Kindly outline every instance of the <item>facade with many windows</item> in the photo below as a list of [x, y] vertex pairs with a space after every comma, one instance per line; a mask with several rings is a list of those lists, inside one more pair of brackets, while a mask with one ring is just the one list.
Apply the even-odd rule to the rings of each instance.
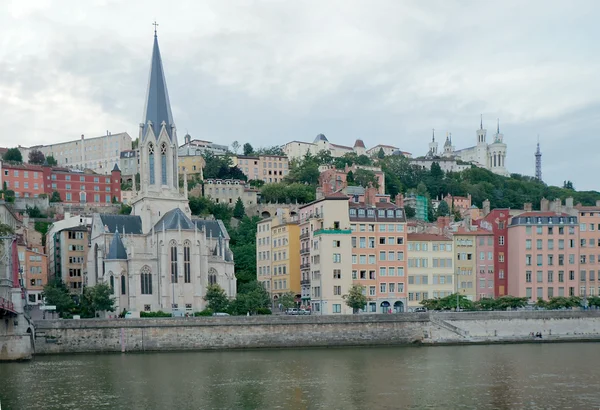
[[598, 275], [600, 272], [600, 200], [595, 206], [583, 206], [579, 205], [575, 207], [579, 218], [579, 240], [580, 252], [579, 256], [580, 264], [579, 280], [580, 296], [584, 297], [600, 295], [600, 282]]
[[584, 279], [580, 261], [579, 225], [577, 216], [572, 216], [565, 213], [533, 211], [524, 213], [512, 218], [508, 230], [508, 252], [511, 256], [508, 266], [508, 289], [510, 296], [527, 297], [533, 302], [542, 299], [546, 300], [558, 296], [582, 296], [583, 286], [580, 292], [580, 279]]
[[282, 182], [289, 171], [289, 162], [287, 156], [275, 155], [241, 156], [242, 155], [233, 157], [233, 162], [246, 176], [250, 180], [261, 180], [266, 183], [275, 183]]

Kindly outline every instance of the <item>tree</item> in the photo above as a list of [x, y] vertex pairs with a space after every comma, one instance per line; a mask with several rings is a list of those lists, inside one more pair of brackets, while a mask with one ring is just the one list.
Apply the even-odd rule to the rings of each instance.
[[355, 182], [361, 186], [365, 188], [370, 187], [379, 188], [378, 180], [375, 173], [373, 171], [361, 169], [356, 169], [353, 176]]
[[240, 147], [240, 145], [238, 141], [233, 141], [231, 145], [231, 146], [233, 153], [237, 155], [238, 151]]
[[563, 189], [574, 190], [574, 186], [572, 182], [573, 181], [564, 181], [563, 185]]
[[260, 148], [254, 151], [253, 154], [258, 155], [277, 155], [281, 156], [285, 155], [285, 154], [281, 148], [281, 147], [277, 146], [273, 146], [271, 147], [266, 147]]
[[450, 214], [450, 210], [448, 205], [446, 201], [444, 200], [442, 200], [438, 205], [436, 213], [437, 218], [438, 217], [442, 217], [447, 216]]
[[28, 158], [28, 162], [31, 164], [35, 164], [42, 165], [45, 161], [45, 157], [43, 153], [41, 151], [37, 150], [31, 150], [29, 153]]
[[354, 314], [358, 313], [360, 309], [364, 309], [367, 303], [370, 299], [366, 295], [366, 287], [362, 285], [357, 284], [353, 284], [350, 288], [348, 294], [342, 296], [348, 306], [353, 309]]
[[229, 304], [229, 300], [224, 290], [217, 284], [212, 284], [207, 287], [206, 295], [202, 298], [207, 302], [207, 308], [214, 312], [225, 312], [228, 308]]
[[62, 202], [62, 200], [58, 191], [53, 191], [51, 196], [49, 202], [54, 203], [58, 202]]
[[26, 208], [25, 213], [31, 218], [46, 218], [47, 216], [42, 213], [40, 209], [37, 206], [31, 207], [28, 206], [30, 205], [26, 205]]
[[4, 223], [0, 223], [0, 236], [6, 236], [14, 234], [14, 232], [13, 228], [9, 225]]
[[412, 207], [408, 205], [405, 205], [404, 210], [405, 210], [405, 214], [408, 219], [413, 218], [414, 218], [416, 214], [416, 210]]
[[377, 154], [377, 158], [380, 159], [384, 159], [385, 157], [385, 153], [383, 149], [384, 148], [380, 148], [379, 152]]
[[230, 247], [235, 257], [235, 274], [239, 290], [244, 285], [256, 280], [256, 239], [257, 225], [261, 218], [257, 216], [250, 217], [244, 216], [239, 222], [237, 227], [229, 230], [230, 238]]
[[239, 196], [235, 204], [235, 206], [233, 212], [233, 216], [238, 219], [242, 219], [245, 214], [245, 208], [243, 203], [240, 197]]
[[9, 161], [18, 163], [22, 163], [23, 162], [22, 155], [19, 149], [17, 148], [9, 148], [3, 157], [4, 161]]
[[296, 298], [294, 293], [292, 292], [287, 292], [279, 297], [279, 303], [286, 309], [296, 306]]
[[254, 281], [240, 286], [240, 290], [237, 295], [236, 299], [232, 303], [232, 312], [239, 314], [245, 314], [249, 312], [252, 314], [256, 313], [258, 309], [269, 307], [271, 302], [269, 295], [261, 284], [256, 281]]
[[73, 299], [63, 281], [57, 279], [47, 284], [44, 288], [42, 295], [46, 305], [51, 305], [56, 306], [56, 312], [63, 317], [73, 309], [75, 305]]
[[248, 156], [254, 154], [254, 150], [251, 144], [249, 143], [245, 143], [243, 146], [243, 152], [245, 156]]
[[115, 297], [113, 297], [113, 290], [110, 285], [103, 283], [99, 283], [92, 287], [86, 287], [84, 290], [83, 297], [81, 298], [80, 309], [84, 312], [88, 312], [92, 317], [96, 317], [98, 312], [106, 311], [113, 312], [115, 309]]
[[119, 214], [126, 215], [130, 215], [132, 211], [132, 207], [129, 205], [125, 204], [121, 204], [120, 211], [119, 209]]
[[45, 162], [50, 166], [56, 166], [58, 164], [56, 158], [55, 160], [54, 156], [48, 156], [45, 158]]

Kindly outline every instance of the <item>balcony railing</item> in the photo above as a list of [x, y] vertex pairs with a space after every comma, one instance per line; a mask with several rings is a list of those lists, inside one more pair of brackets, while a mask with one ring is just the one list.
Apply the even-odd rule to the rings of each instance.
[[306, 232], [308, 233], [302, 233], [299, 238], [302, 240], [303, 239], [307, 239], [310, 235], [310, 233]]
[[310, 285], [310, 280], [301, 280], [301, 285]]
[[305, 248], [301, 249], [300, 253], [301, 255], [310, 253], [310, 248]]
[[310, 268], [310, 264], [308, 263], [304, 263], [306, 264], [301, 264], [300, 267], [302, 269], [308, 269]]
[[347, 234], [351, 234], [353, 232], [349, 229], [320, 229], [313, 232], [314, 237], [315, 236], [323, 234], [339, 234], [343, 235]]

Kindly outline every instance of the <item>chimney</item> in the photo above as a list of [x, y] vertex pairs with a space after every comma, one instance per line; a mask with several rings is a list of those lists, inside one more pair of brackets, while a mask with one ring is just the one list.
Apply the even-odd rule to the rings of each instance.
[[548, 212], [549, 210], [549, 200], [545, 198], [542, 198], [540, 202], [540, 211], [543, 212]]
[[562, 199], [558, 198], [556, 200], [555, 198], [554, 205], [555, 209], [554, 210], [555, 212], [560, 213], [562, 212], [562, 205], [561, 200]]
[[374, 206], [376, 203], [376, 199], [375, 197], [377, 193], [378, 192], [376, 188], [369, 186], [369, 187], [365, 189], [365, 204], [369, 206]]
[[395, 202], [396, 206], [400, 207], [404, 207], [404, 198], [402, 193], [398, 193], [395, 198]]
[[84, 137], [84, 134], [81, 134], [81, 138], [83, 141]]
[[490, 201], [487, 199], [483, 201], [483, 212], [484, 216], [486, 216], [491, 212], [490, 207]]
[[[571, 208], [573, 203], [573, 198], [567, 198], [566, 201], [566, 205], [568, 208], [569, 200], [571, 201], [570, 204]], [[600, 207], [600, 200], [597, 200], [596, 202], [596, 206], [599, 207]]]
[[524, 211], [527, 212], [531, 212], [532, 210], [532, 203], [530, 202], [528, 202], [524, 204]]

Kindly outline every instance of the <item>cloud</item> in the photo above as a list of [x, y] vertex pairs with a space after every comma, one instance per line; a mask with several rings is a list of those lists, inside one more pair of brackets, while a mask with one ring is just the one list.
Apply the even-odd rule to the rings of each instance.
[[0, 4], [0, 23], [5, 34], [0, 40], [0, 145], [49, 143], [89, 135], [126, 131], [135, 138], [141, 117], [151, 51], [153, 19], [159, 21], [159, 39], [177, 128], [198, 137], [229, 143], [236, 140], [258, 146], [284, 143], [292, 139], [310, 140], [323, 131], [332, 142], [348, 144], [361, 137], [369, 147], [379, 143], [392, 144], [418, 155], [425, 153], [433, 127], [441, 138], [449, 130], [457, 148], [473, 145], [481, 112], [490, 138], [498, 117], [508, 146], [507, 164], [510, 171], [533, 175], [536, 138], [541, 135], [545, 180], [555, 185], [570, 178], [579, 189], [598, 189], [594, 176], [595, 154], [600, 87], [596, 77], [600, 64], [594, 41], [599, 33], [595, 19], [600, 9], [594, 1], [579, 0], [576, 7], [559, 1], [508, 1], [500, 3], [452, 1], [311, 1], [295, 2], [261, 1], [205, 2], [109, 1], [69, 1], [9, 2]]

